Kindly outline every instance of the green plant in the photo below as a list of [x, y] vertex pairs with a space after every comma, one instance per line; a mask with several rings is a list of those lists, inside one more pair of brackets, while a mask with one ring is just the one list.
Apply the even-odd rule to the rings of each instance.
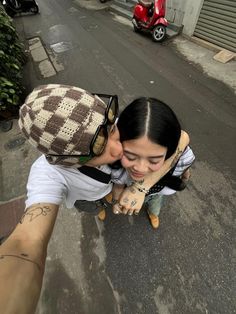
[[12, 19], [6, 14], [2, 6], [0, 4], [0, 111], [7, 109], [8, 106], [19, 106], [22, 94], [24, 89], [22, 85], [22, 68], [25, 56], [23, 49], [23, 45], [19, 41], [18, 35], [15, 28], [12, 23]]

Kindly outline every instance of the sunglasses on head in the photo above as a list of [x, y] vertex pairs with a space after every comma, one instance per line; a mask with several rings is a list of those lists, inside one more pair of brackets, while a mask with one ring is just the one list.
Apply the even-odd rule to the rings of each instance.
[[88, 154], [74, 155], [75, 154], [65, 155], [53, 154], [49, 154], [45, 157], [49, 160], [53, 157], [57, 157], [57, 163], [63, 159], [75, 157], [78, 158], [78, 163], [83, 164], [87, 162], [96, 156], [100, 156], [104, 151], [107, 144], [108, 139], [109, 135], [112, 131], [116, 124], [119, 112], [118, 98], [117, 95], [97, 94], [93, 93], [92, 95], [96, 95], [104, 101], [108, 105], [105, 112], [105, 116], [103, 124], [99, 126], [90, 144], [90, 150]]

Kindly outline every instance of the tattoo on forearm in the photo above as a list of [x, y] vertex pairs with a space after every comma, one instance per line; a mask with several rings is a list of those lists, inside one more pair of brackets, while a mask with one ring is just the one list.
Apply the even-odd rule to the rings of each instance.
[[133, 207], [138, 203], [136, 202], [138, 201], [134, 200], [132, 201], [131, 202], [131, 207]]
[[28, 219], [30, 223], [31, 222], [35, 219], [40, 216], [45, 216], [51, 211], [50, 207], [46, 206], [39, 206], [32, 208], [26, 211], [23, 215], [20, 221], [21, 225], [26, 219]]
[[41, 270], [41, 269], [40, 265], [36, 262], [29, 259], [27, 254], [22, 253], [22, 254], [19, 255], [9, 254], [0, 255], [0, 261], [4, 259], [6, 257], [11, 257], [21, 259], [27, 261], [36, 265], [39, 270]]

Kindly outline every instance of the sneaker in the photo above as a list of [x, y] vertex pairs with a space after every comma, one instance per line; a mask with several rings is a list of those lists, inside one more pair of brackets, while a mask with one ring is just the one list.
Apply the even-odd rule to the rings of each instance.
[[106, 213], [105, 209], [101, 209], [101, 210], [98, 215], [99, 220], [104, 221], [106, 217]]
[[149, 218], [152, 226], [155, 230], [156, 229], [159, 227], [160, 222], [159, 217], [154, 215], [155, 214], [148, 213]]

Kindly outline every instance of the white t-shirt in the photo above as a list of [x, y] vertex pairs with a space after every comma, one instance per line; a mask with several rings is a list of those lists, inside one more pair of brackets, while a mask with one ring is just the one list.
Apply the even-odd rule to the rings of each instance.
[[[108, 183], [108, 184], [97, 181], [80, 172], [76, 169], [71, 167], [65, 167], [57, 165], [52, 165], [48, 163], [44, 155], [43, 155], [37, 159], [32, 166], [30, 172], [27, 185], [27, 193], [26, 208], [37, 203], [50, 203], [60, 205], [65, 200], [66, 205], [68, 208], [72, 208], [76, 200], [85, 200], [92, 201], [100, 199], [111, 192], [112, 188], [112, 182]], [[105, 165], [98, 168], [105, 173], [111, 174], [111, 170], [109, 166]]]

